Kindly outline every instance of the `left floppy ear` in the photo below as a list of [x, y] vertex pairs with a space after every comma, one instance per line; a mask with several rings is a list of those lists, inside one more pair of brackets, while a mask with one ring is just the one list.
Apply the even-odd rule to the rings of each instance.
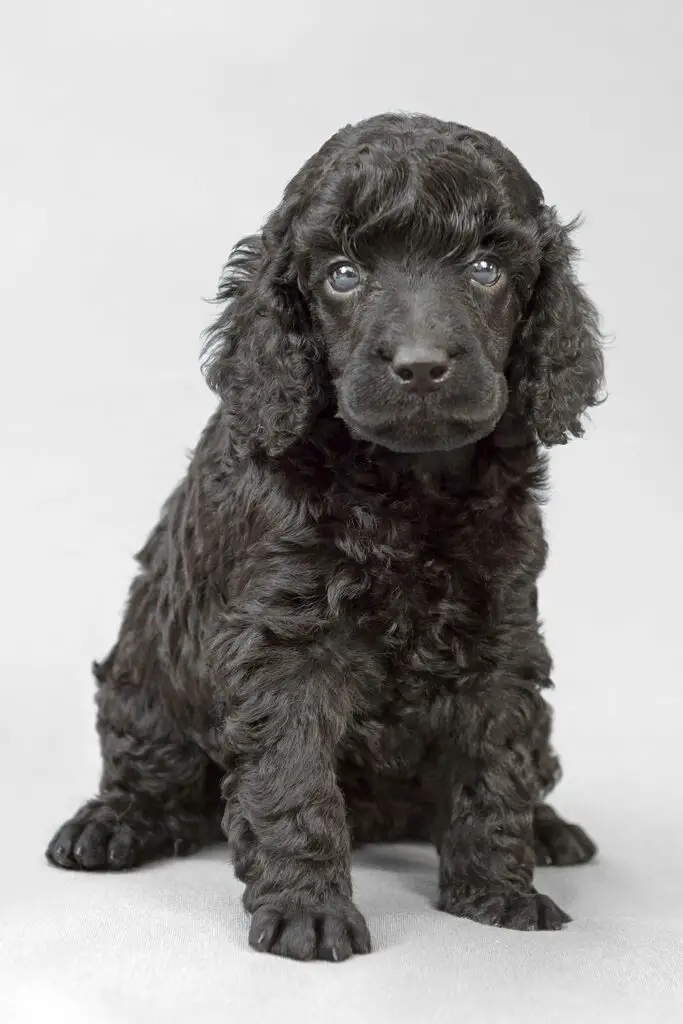
[[547, 446], [566, 443], [571, 436], [580, 437], [584, 433], [581, 420], [587, 409], [600, 403], [604, 376], [604, 364], [597, 310], [577, 281], [573, 267], [577, 252], [569, 237], [574, 225], [562, 226], [552, 208], [544, 207], [542, 228], [544, 239], [540, 270], [517, 341], [517, 356], [520, 362], [516, 369], [519, 381], [517, 387], [521, 408], [534, 428], [540, 441]]

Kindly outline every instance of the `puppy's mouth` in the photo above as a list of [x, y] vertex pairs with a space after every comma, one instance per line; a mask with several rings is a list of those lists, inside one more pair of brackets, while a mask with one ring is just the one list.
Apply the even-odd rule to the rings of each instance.
[[367, 418], [348, 409], [340, 398], [338, 415], [344, 422], [352, 437], [377, 444], [397, 453], [419, 453], [454, 450], [475, 443], [492, 433], [504, 412], [505, 403], [498, 401], [494, 409], [483, 409], [478, 414], [465, 417], [418, 419]]
[[504, 414], [508, 400], [508, 385], [503, 373], [494, 373], [487, 379], [481, 389], [470, 389], [460, 395], [430, 394], [422, 396], [402, 396], [397, 399], [383, 394], [379, 387], [374, 395], [370, 389], [347, 388], [341, 381], [337, 389], [337, 414], [344, 422], [352, 437], [379, 445], [398, 453], [420, 453], [449, 451], [473, 444], [491, 434]]

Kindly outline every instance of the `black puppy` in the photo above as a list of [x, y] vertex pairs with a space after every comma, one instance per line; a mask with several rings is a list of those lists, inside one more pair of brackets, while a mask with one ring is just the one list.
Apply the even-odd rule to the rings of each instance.
[[99, 794], [58, 831], [47, 852], [54, 864], [75, 869], [122, 869], [156, 856], [193, 851], [224, 831], [232, 842], [236, 874], [244, 883], [253, 947], [296, 958], [340, 959], [371, 948], [367, 925], [351, 900], [351, 843], [408, 839], [434, 841], [440, 852], [440, 907], [479, 922], [520, 929], [558, 929], [569, 917], [532, 886], [535, 862], [566, 864], [588, 860], [596, 849], [581, 829], [562, 821], [542, 800], [560, 775], [549, 741], [550, 713], [541, 691], [550, 685], [551, 662], [538, 626], [536, 582], [546, 557], [539, 506], [545, 478], [544, 447], [581, 435], [581, 415], [599, 400], [603, 366], [596, 312], [573, 277], [570, 235], [517, 159], [490, 135], [423, 116], [382, 115], [341, 130], [297, 173], [261, 234], [236, 246], [218, 296], [227, 303], [207, 340], [205, 373], [221, 399], [188, 468], [141, 553], [118, 641], [104, 663], [96, 665], [98, 722], [104, 765]]

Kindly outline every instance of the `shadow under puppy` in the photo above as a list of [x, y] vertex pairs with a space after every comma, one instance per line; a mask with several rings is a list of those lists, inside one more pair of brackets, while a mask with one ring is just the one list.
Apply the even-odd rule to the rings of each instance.
[[371, 949], [367, 925], [352, 901], [350, 854], [352, 842], [429, 840], [438, 847], [440, 907], [451, 914], [515, 929], [559, 929], [570, 917], [532, 885], [535, 862], [569, 864], [589, 860], [596, 849], [582, 830], [561, 820], [543, 800], [559, 776], [543, 689], [550, 686], [551, 661], [539, 629], [535, 584], [547, 558], [539, 507], [545, 480], [544, 448], [580, 435], [582, 414], [599, 399], [603, 367], [596, 311], [573, 276], [571, 235], [517, 159], [494, 138], [467, 127], [423, 116], [381, 115], [341, 130], [299, 170], [260, 234], [237, 245], [227, 265], [218, 298], [226, 304], [207, 338], [205, 372], [220, 401], [179, 484], [142, 550], [117, 643], [95, 672], [103, 769], [99, 794], [58, 830], [48, 849], [49, 860], [66, 869], [123, 869], [157, 856], [190, 852], [224, 832], [232, 842], [236, 874], [244, 883], [252, 947], [295, 958], [340, 960]]

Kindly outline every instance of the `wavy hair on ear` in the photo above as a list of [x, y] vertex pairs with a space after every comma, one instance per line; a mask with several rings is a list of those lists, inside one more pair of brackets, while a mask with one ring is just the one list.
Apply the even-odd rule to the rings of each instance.
[[547, 446], [566, 443], [570, 438], [583, 436], [582, 419], [586, 411], [603, 400], [604, 362], [597, 310], [576, 279], [574, 268], [577, 251], [570, 237], [578, 222], [562, 226], [553, 208], [545, 207], [542, 213], [541, 233], [544, 240], [539, 275], [531, 296], [518, 340], [517, 350], [521, 365], [516, 368], [519, 379], [517, 386], [520, 404], [541, 442]]
[[323, 391], [320, 381], [320, 354], [310, 322], [307, 306], [299, 288], [291, 241], [292, 222], [295, 214], [293, 198], [286, 198], [267, 223], [262, 234], [246, 238], [236, 245], [223, 271], [216, 301], [227, 304], [217, 320], [205, 333], [202, 366], [207, 382], [226, 404], [235, 450], [242, 455], [260, 450], [275, 458], [307, 434], [323, 401]]

